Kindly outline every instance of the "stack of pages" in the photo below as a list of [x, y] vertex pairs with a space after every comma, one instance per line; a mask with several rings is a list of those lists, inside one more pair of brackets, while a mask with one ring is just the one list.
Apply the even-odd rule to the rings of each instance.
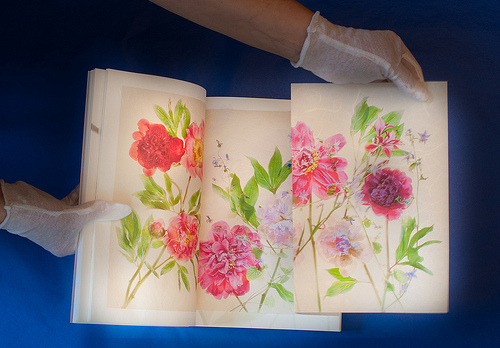
[[433, 99], [425, 104], [408, 98], [390, 83], [364, 85], [292, 84], [292, 100], [208, 97], [201, 86], [167, 78], [98, 69], [89, 73], [82, 167], [81, 202], [101, 199], [130, 204], [133, 213], [120, 221], [93, 223], [82, 231], [76, 256], [72, 316], [74, 322], [161, 326], [218, 326], [340, 331], [341, 312], [367, 312], [442, 313], [448, 311], [448, 184], [447, 87], [445, 82], [428, 83]]

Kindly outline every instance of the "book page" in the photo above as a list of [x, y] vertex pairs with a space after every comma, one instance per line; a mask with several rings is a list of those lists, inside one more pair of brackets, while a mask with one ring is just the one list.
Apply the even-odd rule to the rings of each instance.
[[205, 159], [200, 236], [197, 325], [323, 330], [340, 330], [340, 316], [313, 317], [295, 314], [293, 280], [293, 231], [292, 214], [290, 124], [290, 101], [240, 98], [208, 98], [205, 125]]
[[85, 200], [100, 199], [128, 204], [134, 210], [130, 216], [120, 221], [95, 223], [84, 231], [79, 244], [77, 262], [84, 268], [75, 268], [77, 278], [72, 320], [82, 322], [146, 325], [193, 325], [195, 320], [197, 263], [196, 258], [198, 239], [205, 105], [205, 92], [201, 87], [175, 80], [108, 70], [104, 73], [102, 113], [88, 119], [90, 132], [94, 136], [93, 153], [86, 156], [94, 160], [87, 160], [82, 182]]
[[298, 312], [314, 313], [343, 312], [407, 312], [440, 313], [448, 311], [448, 269], [449, 265], [447, 88], [446, 83], [428, 83], [433, 101], [422, 103], [409, 98], [391, 84], [378, 84], [343, 86], [328, 84], [292, 84], [292, 182], [294, 199], [295, 257], [295, 305]]

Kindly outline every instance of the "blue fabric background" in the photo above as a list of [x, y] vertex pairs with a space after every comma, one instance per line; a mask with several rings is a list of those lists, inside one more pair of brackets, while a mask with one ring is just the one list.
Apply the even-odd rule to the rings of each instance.
[[[350, 0], [310, 0], [302, 3], [337, 24], [369, 29], [390, 29], [398, 33], [420, 63], [427, 80], [449, 80], [450, 240], [450, 312], [441, 315], [381, 314], [344, 314], [342, 333], [202, 328], [149, 328], [69, 324], [74, 257], [56, 258], [23, 238], [0, 231], [0, 346], [118, 346], [251, 347], [266, 346], [289, 347], [331, 347], [343, 344], [353, 346], [491, 346], [500, 344], [499, 281], [499, 229], [496, 220], [500, 215], [498, 200], [500, 87], [500, 2], [496, 0], [461, 1], [457, 0]], [[114, 0], [32, 1], [4, 2], [0, 11], [0, 177], [9, 182], [24, 180], [61, 199], [79, 183], [79, 176], [87, 70], [98, 68], [111, 68], [177, 78], [205, 86], [210, 96], [229, 96], [289, 98], [291, 82], [322, 82], [307, 71], [292, 68], [288, 61], [244, 45], [182, 19], [144, 0], [118, 1]]]

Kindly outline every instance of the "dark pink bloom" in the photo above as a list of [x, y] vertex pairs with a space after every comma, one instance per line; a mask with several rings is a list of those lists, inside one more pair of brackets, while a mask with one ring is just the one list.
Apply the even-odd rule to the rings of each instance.
[[139, 131], [133, 132], [133, 138], [135, 141], [130, 148], [129, 155], [143, 167], [144, 174], [151, 177], [155, 172], [157, 168], [163, 172], [168, 171], [173, 163], [178, 163], [184, 153], [184, 144], [181, 139], [171, 136], [164, 125], [158, 124], [151, 124], [145, 119], [141, 119], [138, 123]]
[[169, 225], [164, 236], [163, 241], [166, 246], [169, 253], [178, 261], [187, 261], [193, 258], [198, 244], [198, 229], [199, 223], [195, 216], [189, 215], [183, 212], [170, 220]]
[[250, 288], [249, 282], [246, 276], [248, 268], [252, 266], [259, 267], [259, 262], [251, 250], [256, 247], [263, 249], [258, 234], [251, 232], [246, 226], [238, 225], [229, 230], [229, 226], [225, 221], [220, 221], [213, 224], [211, 228], [212, 239], [211, 240], [200, 243], [199, 254], [199, 284], [208, 293], [213, 295], [217, 299], [226, 298], [230, 295], [241, 296], [248, 292]]
[[203, 149], [204, 127], [204, 122], [202, 121], [199, 127], [194, 121], [187, 129], [187, 134], [185, 138], [185, 153], [181, 159], [181, 163], [186, 169], [188, 173], [192, 176], [201, 178], [203, 173]]
[[375, 214], [380, 216], [383, 215], [389, 220], [394, 220], [399, 218], [403, 210], [409, 206], [413, 198], [412, 191], [411, 179], [406, 176], [404, 172], [399, 171], [398, 169], [392, 170], [389, 168], [384, 168], [368, 175], [362, 188], [363, 199], [362, 197], [363, 204], [371, 206]]
[[375, 138], [373, 138], [372, 143], [367, 143], [365, 146], [365, 150], [372, 154], [380, 148], [382, 152], [388, 157], [391, 157], [391, 151], [397, 149], [398, 149], [398, 145], [402, 145], [402, 142], [396, 138], [396, 133], [393, 129], [391, 132], [387, 132], [388, 128], [393, 127], [389, 124], [385, 124], [385, 123], [381, 117], [374, 123], [374, 128], [376, 132]]
[[336, 153], [346, 144], [345, 138], [340, 134], [335, 135], [330, 137], [323, 142], [316, 144], [311, 129], [304, 123], [299, 121], [296, 126], [292, 128], [292, 181], [295, 204], [299, 206], [306, 204], [313, 192], [318, 197], [322, 199], [329, 199], [336, 193], [340, 191], [341, 186], [347, 182], [347, 175], [343, 170], [347, 167], [347, 162], [344, 158], [336, 157]]

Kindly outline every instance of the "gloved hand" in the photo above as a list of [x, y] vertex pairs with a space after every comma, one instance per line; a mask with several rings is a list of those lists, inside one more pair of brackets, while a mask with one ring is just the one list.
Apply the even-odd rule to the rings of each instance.
[[307, 30], [308, 34], [303, 46], [298, 63], [291, 63], [295, 67], [301, 67], [310, 71], [327, 81], [340, 84], [349, 83], [367, 83], [378, 80], [390, 79], [402, 90], [409, 95], [421, 101], [426, 101], [429, 97], [429, 93], [424, 83], [422, 71], [418, 63], [399, 37], [393, 31], [374, 31], [342, 27], [331, 23], [316, 11]]
[[60, 200], [30, 185], [20, 181], [13, 184], [6, 183], [0, 179], [0, 184], [5, 202], [4, 208], [7, 212], [7, 217], [0, 225], [0, 229], [4, 229], [11, 233], [20, 235], [27, 238], [41, 246], [53, 254], [60, 257], [74, 253], [80, 231], [88, 223], [95, 221], [104, 221], [120, 219], [131, 213], [131, 208], [123, 204], [99, 200], [78, 205], [78, 188], [65, 198]]

